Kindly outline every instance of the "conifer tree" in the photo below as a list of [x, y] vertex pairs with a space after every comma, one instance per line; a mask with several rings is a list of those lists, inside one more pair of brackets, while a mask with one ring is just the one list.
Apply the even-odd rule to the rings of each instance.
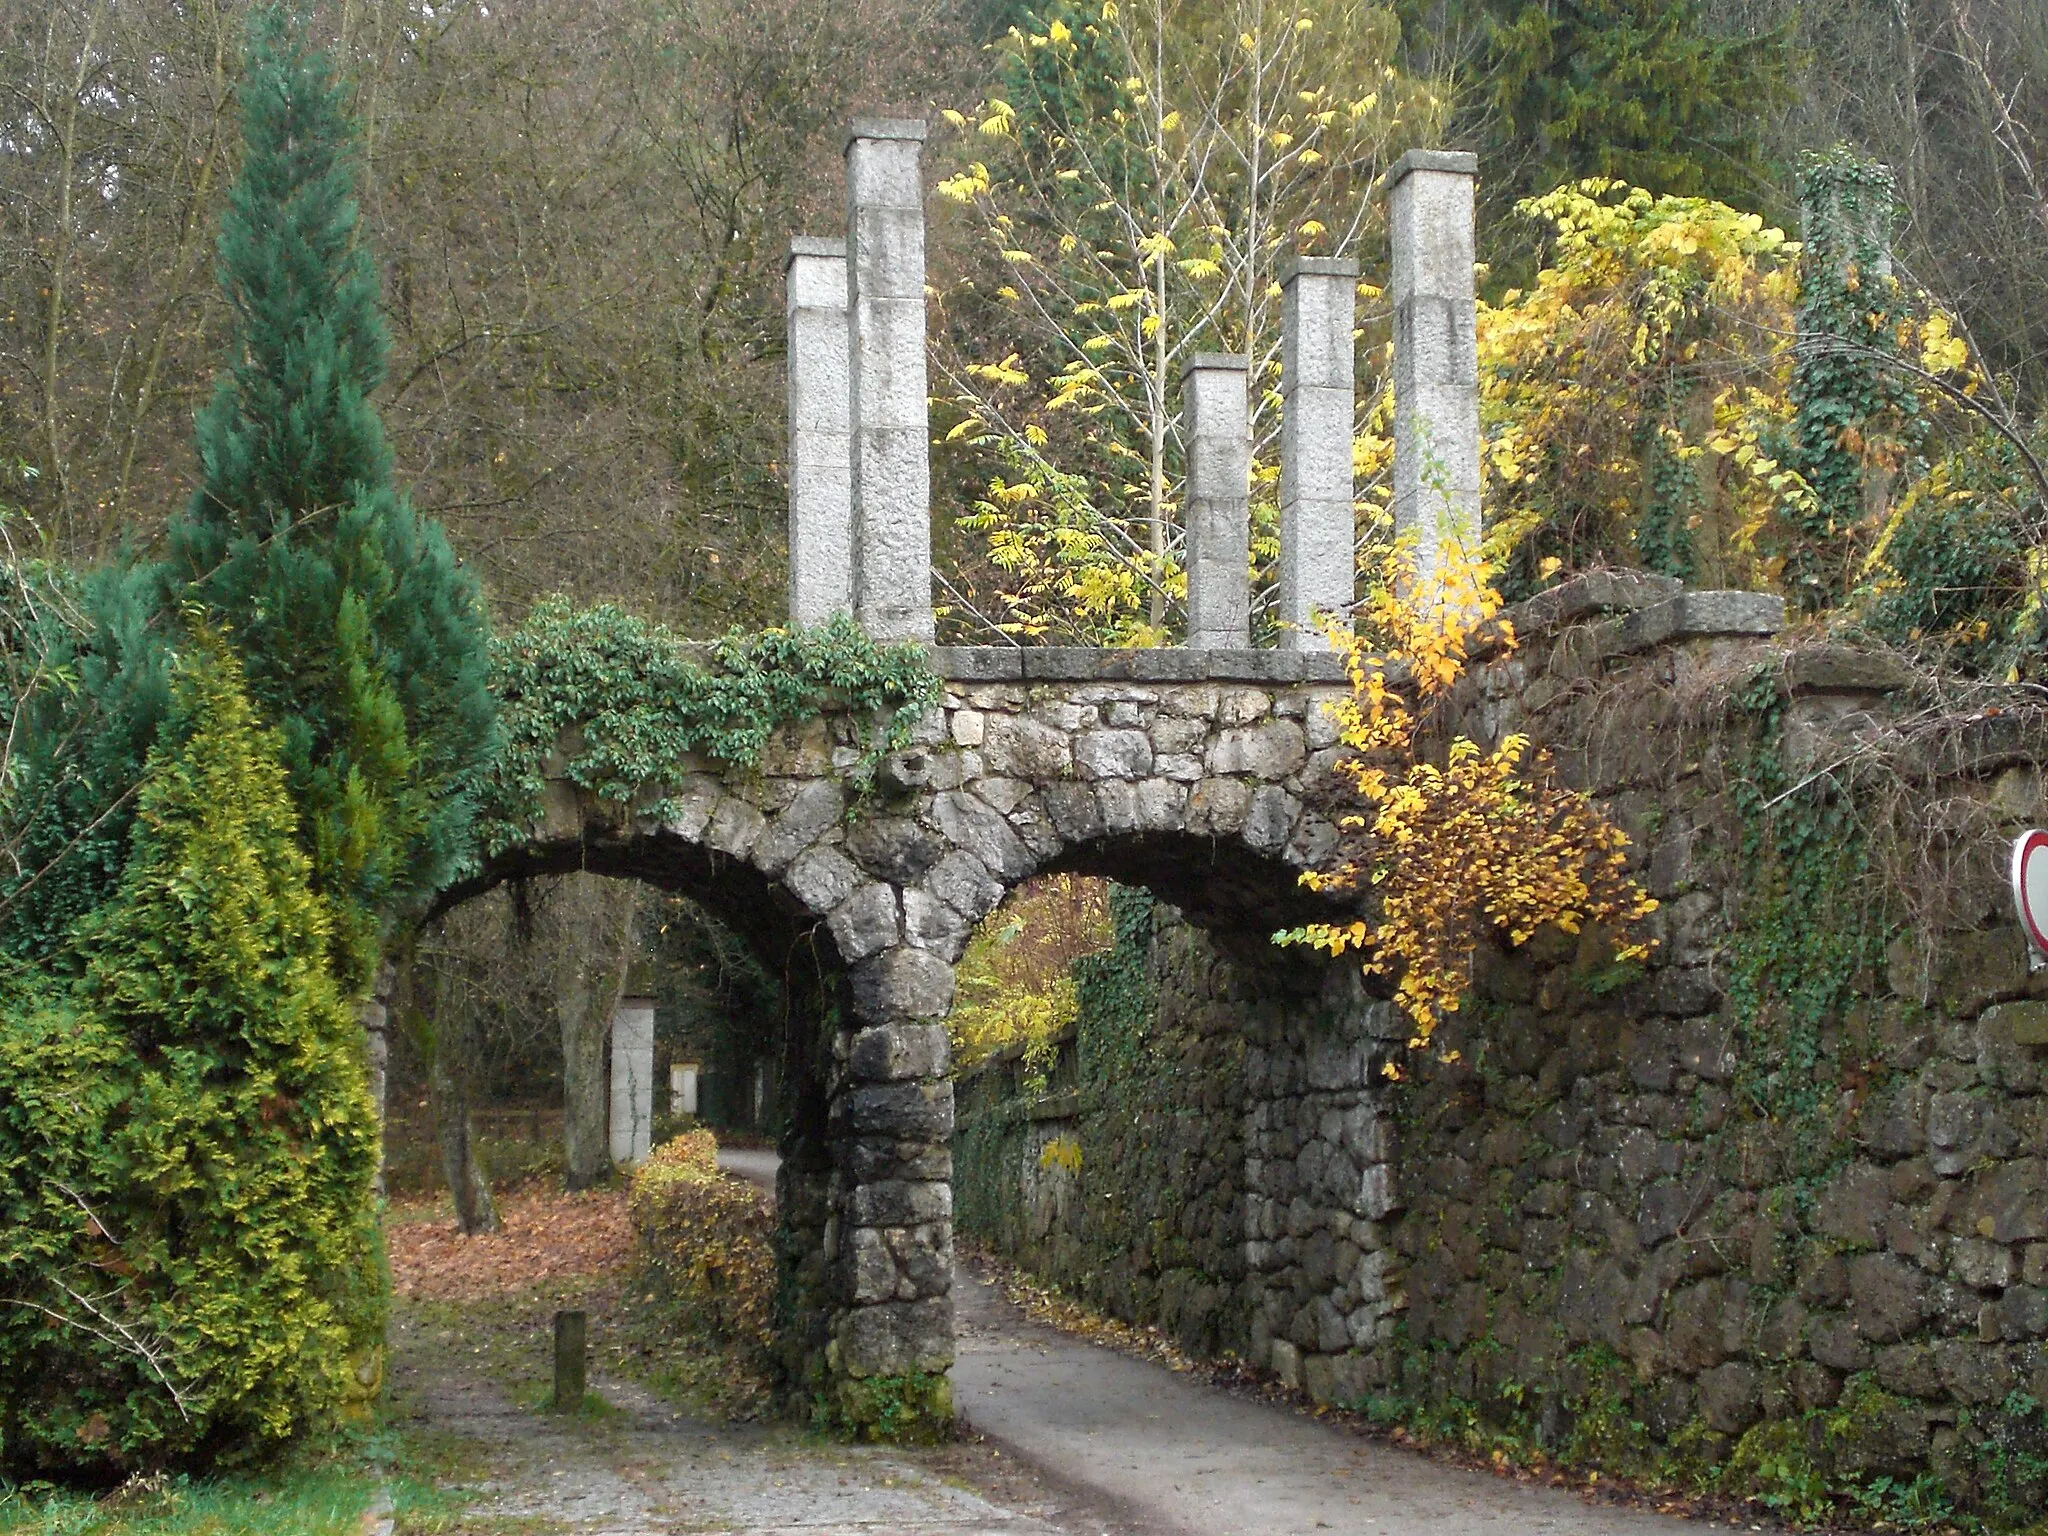
[[469, 811], [461, 786], [492, 738], [485, 627], [475, 583], [456, 563], [439, 525], [421, 518], [393, 487], [391, 456], [370, 396], [383, 376], [387, 349], [373, 265], [358, 236], [352, 121], [343, 84], [292, 13], [273, 5], [254, 16], [239, 101], [247, 154], [228, 201], [218, 242], [218, 276], [233, 320], [228, 367], [196, 426], [203, 482], [170, 533], [172, 583], [234, 639], [257, 705], [277, 724], [318, 888], [337, 903], [337, 960], [346, 979], [364, 980], [374, 952], [378, 921], [442, 885], [463, 853]]

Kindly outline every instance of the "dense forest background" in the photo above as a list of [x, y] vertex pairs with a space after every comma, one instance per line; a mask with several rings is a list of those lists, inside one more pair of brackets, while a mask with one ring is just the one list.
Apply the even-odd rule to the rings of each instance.
[[[1063, 378], [1057, 328], [998, 345], [1006, 278], [987, 238], [1002, 188], [1078, 130], [1142, 161], [1132, 88], [1105, 47], [1100, 0], [324, 0], [308, 9], [348, 74], [362, 131], [361, 204], [393, 350], [377, 397], [402, 482], [480, 578], [501, 629], [550, 592], [621, 605], [699, 635], [779, 619], [783, 588], [782, 264], [789, 234], [838, 229], [842, 132], [856, 110], [886, 106], [933, 119], [928, 172], [966, 190], [933, 200], [931, 260], [942, 429], [1000, 419], [1011, 377]], [[2032, 0], [1310, 0], [1162, 3], [1122, 18], [1198, 64], [1274, 27], [1301, 100], [1251, 96], [1234, 65], [1180, 70], [1181, 109], [1213, 148], [1298, 139], [1331, 103], [1350, 102], [1347, 134], [1312, 177], [1242, 188], [1241, 205], [1286, 218], [1289, 238], [1383, 262], [1373, 177], [1415, 142], [1479, 151], [1486, 296], [1497, 303], [1564, 258], [1561, 224], [1516, 206], [1582, 177], [1613, 177], [1658, 196], [1711, 198], [1798, 233], [1803, 155], [1840, 145], [1890, 166], [1899, 198], [1893, 257], [1918, 310], [1951, 314], [1977, 371], [1970, 422], [1997, 415], [2010, 444], [2038, 440], [2048, 393], [2048, 8]], [[122, 548], [154, 550], [197, 479], [192, 432], [230, 334], [213, 245], [240, 144], [233, 105], [246, 8], [220, 0], [0, 0], [0, 527], [15, 558], [91, 564]], [[440, 1121], [472, 1099], [557, 1091], [562, 1056], [593, 1049], [633, 956], [654, 962], [673, 1017], [720, 1018], [772, 1039], [775, 987], [696, 914], [570, 882], [481, 903], [418, 938], [400, 988], [414, 1081]], [[986, 533], [1004, 520], [1001, 472], [1048, 439], [1036, 419], [1014, 430], [949, 433], [935, 464], [941, 563], [965, 605], [1003, 598]], [[1999, 583], [2006, 615], [2025, 602], [2041, 498], [1969, 489], [2025, 481], [1963, 467], [1944, 480], [1998, 525], [1958, 541], [1951, 511], [1893, 549], [1988, 548], [1977, 567], [1934, 575], [1897, 634], [1956, 624], [1949, 599]], [[1754, 371], [1769, 294], [1770, 246], [1739, 229], [1727, 261], [1755, 279], [1744, 309], [1717, 275], [1685, 290], [1697, 313], [1671, 333], [1689, 379], [1608, 382], [1686, 416], [1722, 359]], [[1615, 541], [1563, 538], [1562, 490], [1540, 507], [1525, 580]], [[1010, 244], [1063, 240], [1068, 209], [1056, 189], [996, 231]], [[1650, 504], [1654, 476], [1641, 465], [1585, 492], [1588, 506]], [[1239, 189], [1221, 186], [1216, 266], [1266, 261], [1270, 245], [1229, 243]], [[1230, 343], [1255, 344], [1269, 318], [1263, 280], [1245, 278]], [[1630, 238], [1731, 228], [1687, 212], [1645, 215]], [[1536, 402], [1558, 445], [1600, 415], [1596, 391], [1575, 416]], [[1139, 454], [1048, 417], [1055, 449]], [[1577, 334], [1574, 366], [1597, 369], [1628, 353]], [[1622, 423], [1619, 453], [1648, 462], [1657, 442]], [[1949, 451], [1917, 436], [1907, 445], [1922, 477]], [[1706, 553], [1695, 575], [1746, 578]]]
[[[788, 233], [837, 227], [842, 128], [859, 106], [967, 107], [1007, 64], [998, 42], [1011, 24], [1044, 25], [1016, 0], [441, 0], [340, 0], [313, 8], [352, 75], [365, 136], [363, 205], [395, 348], [381, 407], [403, 479], [482, 576], [503, 622], [546, 591], [615, 599], [700, 632], [776, 618], [781, 597], [781, 263]], [[1901, 266], [1964, 321], [1978, 353], [2034, 416], [2048, 382], [2048, 12], [2028, 0], [1401, 0], [1393, 68], [1438, 106], [1434, 137], [1481, 152], [1486, 250], [1496, 289], [1533, 269], [1545, 230], [1511, 205], [1581, 175], [1613, 175], [1658, 193], [1705, 193], [1793, 227], [1798, 154], [1842, 141], [1891, 165], [1899, 182]], [[16, 551], [89, 561], [126, 541], [153, 543], [195, 479], [190, 422], [211, 383], [225, 326], [210, 247], [236, 148], [231, 98], [243, 8], [216, 0], [0, 0], [0, 458]], [[933, 279], [942, 288], [978, 261], [968, 223], [935, 208]], [[1384, 12], [1346, 0], [1314, 0], [1332, 47]], [[935, 177], [973, 153], [972, 133], [933, 143]], [[1374, 259], [1370, 208], [1355, 243]]]

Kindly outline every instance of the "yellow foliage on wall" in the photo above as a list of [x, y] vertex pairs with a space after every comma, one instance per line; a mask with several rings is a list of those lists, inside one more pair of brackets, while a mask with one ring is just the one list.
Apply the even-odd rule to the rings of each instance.
[[1458, 1009], [1479, 943], [1497, 935], [1518, 946], [1549, 923], [1575, 934], [1590, 923], [1615, 931], [1617, 960], [1642, 958], [1648, 947], [1631, 930], [1657, 906], [1626, 872], [1627, 839], [1584, 794], [1559, 784], [1547, 754], [1516, 733], [1489, 749], [1463, 736], [1451, 740], [1438, 763], [1426, 758], [1427, 728], [1467, 668], [1473, 639], [1484, 627], [1490, 644], [1513, 646], [1513, 634], [1497, 617], [1501, 603], [1478, 559], [1451, 551], [1436, 576], [1416, 580], [1406, 555], [1395, 553], [1368, 603], [1364, 628], [1381, 650], [1341, 629], [1330, 635], [1346, 659], [1353, 692], [1335, 706], [1341, 741], [1348, 750], [1336, 766], [1356, 794], [1357, 808], [1340, 818], [1341, 842], [1330, 864], [1301, 876], [1313, 890], [1364, 895], [1377, 910], [1376, 920], [1312, 924], [1275, 935], [1276, 942], [1361, 954], [1367, 975], [1397, 975], [1396, 999], [1412, 1022], [1411, 1048], [1426, 1045], [1442, 1015]]

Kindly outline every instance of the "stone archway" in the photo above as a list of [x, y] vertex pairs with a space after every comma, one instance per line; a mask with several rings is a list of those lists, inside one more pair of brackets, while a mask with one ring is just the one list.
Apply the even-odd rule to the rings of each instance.
[[950, 1413], [953, 1102], [944, 1018], [953, 1003], [953, 968], [973, 927], [1019, 882], [1042, 870], [1069, 867], [1151, 886], [1220, 932], [1260, 944], [1279, 921], [1314, 909], [1294, 875], [1328, 851], [1336, 831], [1315, 807], [1336, 748], [1329, 703], [1342, 693], [1333, 658], [1269, 653], [1031, 652], [1034, 677], [989, 675], [1025, 665], [1022, 653], [940, 652], [944, 701], [917, 723], [913, 746], [888, 761], [874, 791], [856, 804], [845, 776], [858, 751], [858, 721], [831, 712], [781, 734], [752, 773], [722, 772], [707, 762], [680, 763], [672, 785], [625, 809], [555, 779], [529, 839], [444, 896], [448, 906], [507, 878], [579, 870], [640, 880], [702, 900], [798, 983], [806, 999], [787, 1050], [791, 1121], [784, 1148], [785, 1359], [794, 1389], [817, 1395], [851, 1428]]

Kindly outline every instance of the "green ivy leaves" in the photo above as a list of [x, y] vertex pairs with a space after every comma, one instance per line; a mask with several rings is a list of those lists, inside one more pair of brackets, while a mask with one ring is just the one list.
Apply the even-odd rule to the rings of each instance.
[[820, 627], [730, 633], [704, 646], [607, 604], [579, 610], [559, 596], [541, 603], [515, 632], [492, 643], [493, 688], [500, 702], [504, 747], [477, 784], [478, 844], [488, 857], [526, 840], [539, 813], [549, 757], [563, 751], [562, 771], [576, 784], [607, 799], [625, 802], [643, 788], [669, 783], [683, 758], [695, 753], [740, 770], [754, 767], [777, 728], [842, 709], [864, 728], [863, 755], [850, 776], [864, 785], [883, 756], [904, 746], [916, 719], [940, 700], [939, 681], [917, 644], [880, 647], [843, 616]]

